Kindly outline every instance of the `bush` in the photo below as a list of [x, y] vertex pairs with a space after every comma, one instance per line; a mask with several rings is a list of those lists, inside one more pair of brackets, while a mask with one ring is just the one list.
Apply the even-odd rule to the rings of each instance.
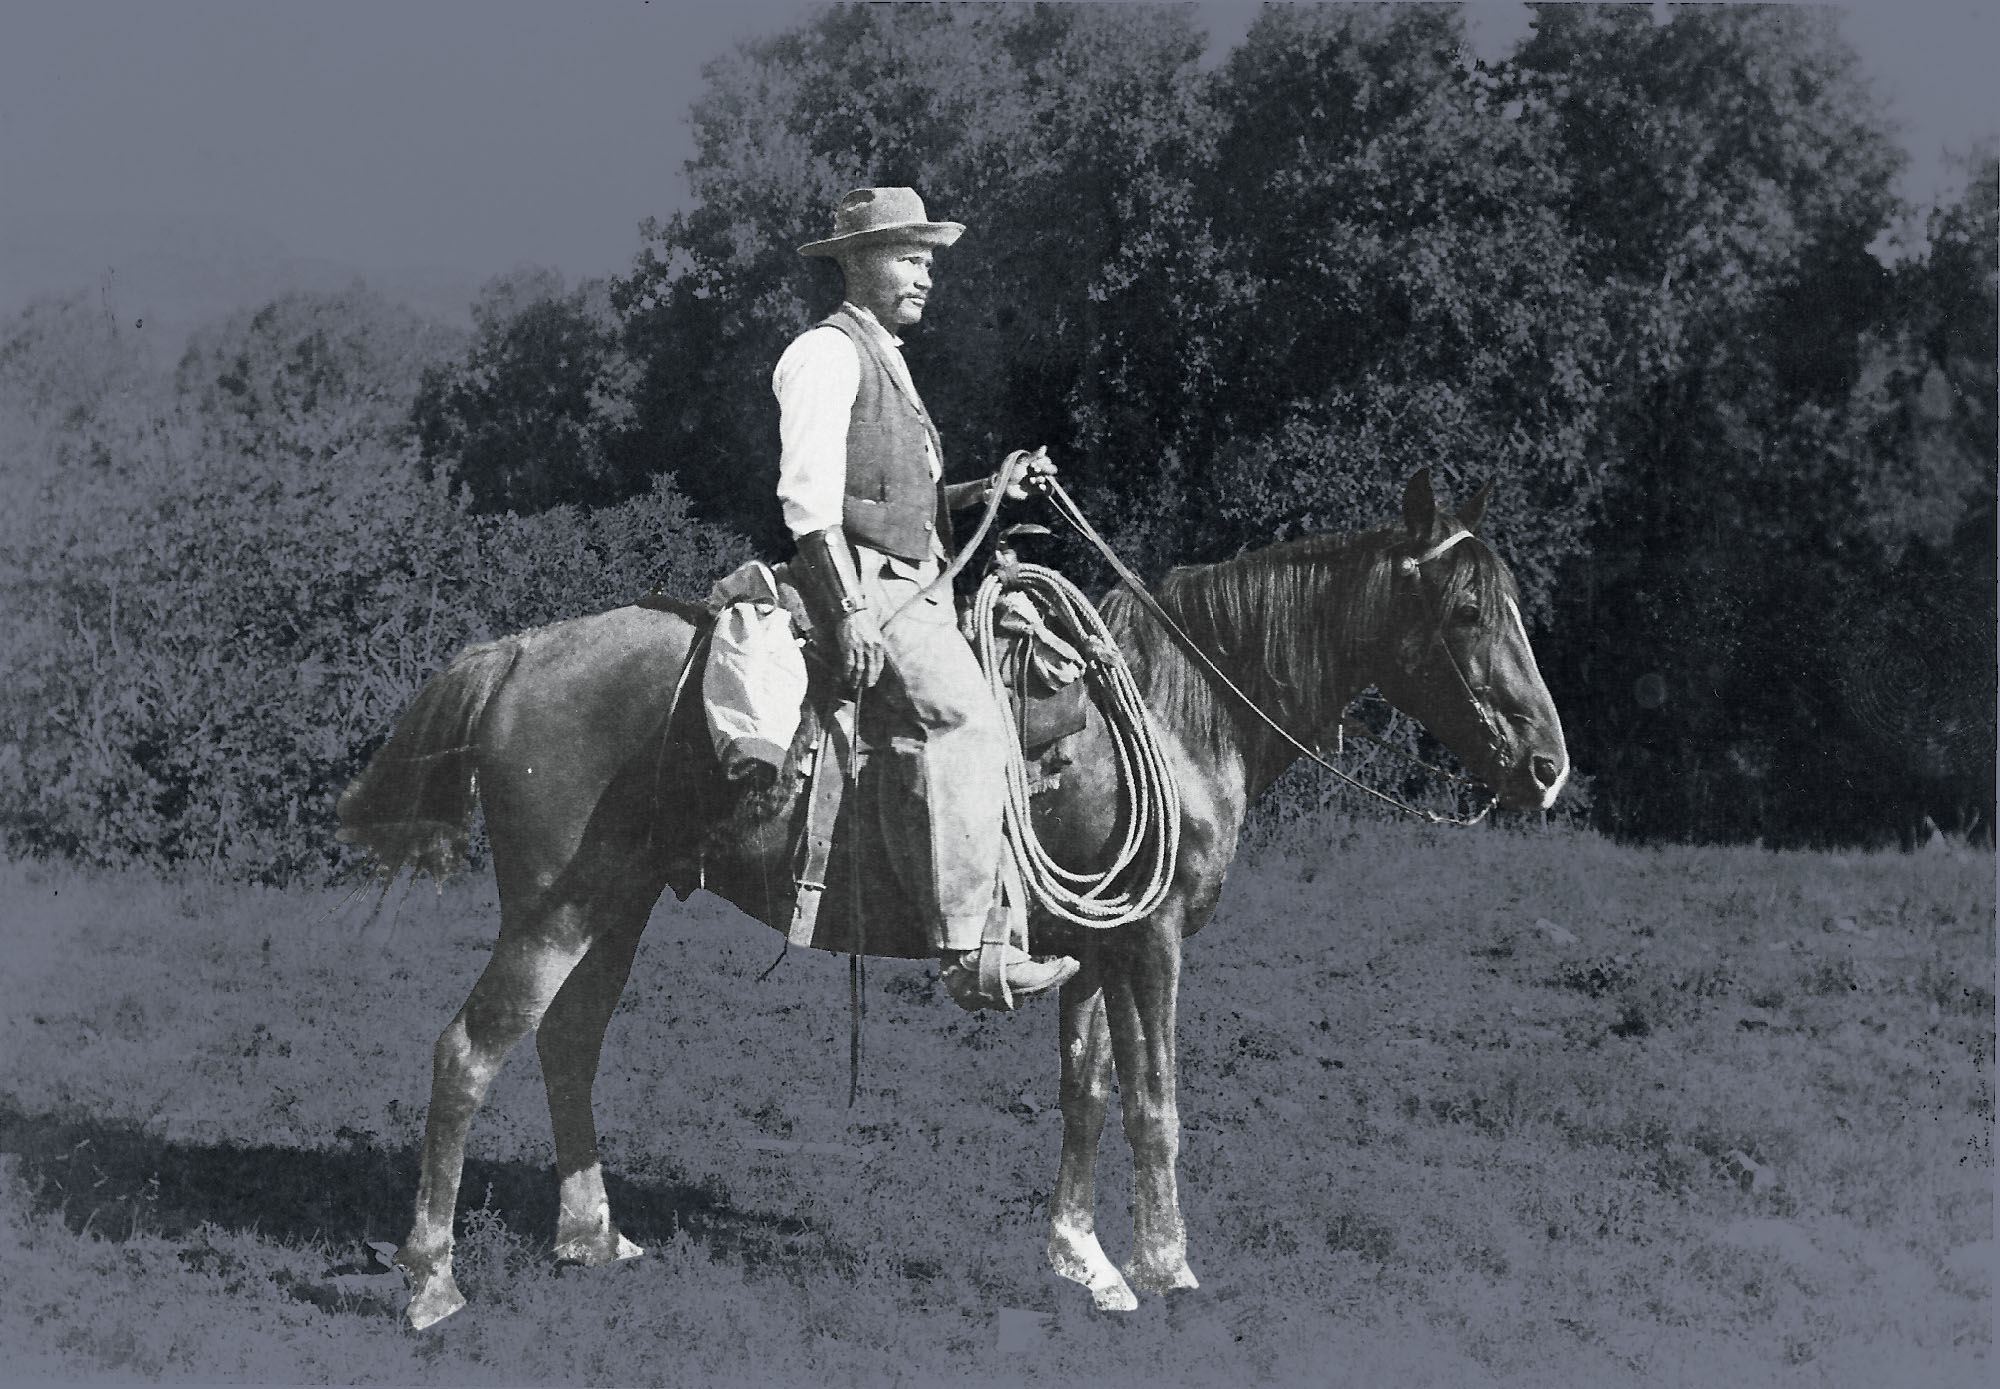
[[422, 682], [466, 643], [627, 602], [653, 584], [694, 589], [738, 556], [740, 541], [691, 524], [670, 482], [608, 511], [477, 517], [443, 480], [424, 480], [411, 453], [367, 434], [331, 456], [260, 458], [228, 446], [189, 411], [171, 410], [125, 441], [115, 469], [70, 471], [0, 553], [12, 642], [0, 702], [0, 834], [10, 852], [66, 856], [93, 866], [206, 864], [235, 877], [271, 881], [322, 875], [333, 866], [333, 802]]
[[361, 438], [400, 439], [409, 431], [408, 419], [417, 381], [426, 367], [459, 348], [462, 333], [436, 325], [357, 282], [349, 289], [332, 293], [290, 292], [255, 310], [240, 312], [195, 332], [174, 372], [177, 390], [223, 438], [257, 454], [331, 452]]

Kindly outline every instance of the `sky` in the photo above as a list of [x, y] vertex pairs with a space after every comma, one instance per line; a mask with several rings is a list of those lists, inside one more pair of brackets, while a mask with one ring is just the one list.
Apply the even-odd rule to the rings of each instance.
[[[31, 294], [116, 285], [127, 299], [168, 296], [181, 314], [285, 283], [342, 282], [357, 271], [379, 285], [421, 287], [448, 299], [493, 273], [522, 264], [554, 265], [573, 277], [624, 269], [638, 248], [638, 222], [673, 210], [684, 196], [681, 166], [693, 153], [685, 118], [706, 62], [744, 38], [788, 26], [809, 9], [799, 0], [731, 0], [726, 4], [602, 0], [560, 4], [504, 0], [345, 0], [338, 4], [176, 0], [170, 4], [9, 0], [0, 3], [0, 311], [10, 312]], [[1869, 0], [1847, 12], [1847, 29], [1903, 128], [1913, 164], [1904, 191], [1922, 200], [1948, 184], [1942, 152], [2000, 128], [2000, 86], [1990, 78], [2000, 39], [1990, 0]], [[1511, 0], [1475, 4], [1474, 40], [1498, 54], [1527, 26], [1527, 9]], [[1257, 8], [1246, 0], [1208, 0], [1196, 7], [1219, 50], [1242, 36]]]

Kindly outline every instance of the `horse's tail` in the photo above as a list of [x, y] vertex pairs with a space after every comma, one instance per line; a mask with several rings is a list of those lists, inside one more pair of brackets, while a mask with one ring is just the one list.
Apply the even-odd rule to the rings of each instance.
[[386, 881], [403, 871], [426, 872], [441, 881], [462, 869], [477, 797], [476, 739], [479, 724], [489, 700], [511, 672], [523, 648], [517, 636], [468, 646], [422, 687], [383, 745], [338, 801], [339, 841], [357, 846], [372, 856], [377, 871]]

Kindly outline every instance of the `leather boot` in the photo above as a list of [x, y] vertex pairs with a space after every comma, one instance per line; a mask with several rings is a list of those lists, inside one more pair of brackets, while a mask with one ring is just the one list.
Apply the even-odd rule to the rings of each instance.
[[[940, 951], [941, 978], [952, 1000], [967, 1011], [991, 1010], [1012, 1011], [1013, 999], [1042, 992], [1067, 982], [1081, 967], [1072, 957], [1034, 957], [1012, 944], [995, 944], [966, 951]], [[1000, 986], [990, 989], [982, 978], [981, 954], [989, 948], [1000, 952], [995, 976]]]

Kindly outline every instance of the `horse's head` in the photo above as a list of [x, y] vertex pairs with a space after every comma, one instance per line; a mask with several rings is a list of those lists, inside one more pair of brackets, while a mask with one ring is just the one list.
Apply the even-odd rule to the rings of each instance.
[[1392, 704], [1414, 717], [1495, 790], [1503, 809], [1541, 811], [1551, 806], [1571, 770], [1559, 718], [1541, 677], [1524, 628], [1512, 573], [1477, 535], [1493, 484], [1482, 487], [1455, 517], [1438, 504], [1426, 469], [1413, 475], [1404, 493], [1404, 532], [1388, 554], [1390, 602], [1387, 646], [1374, 682]]

